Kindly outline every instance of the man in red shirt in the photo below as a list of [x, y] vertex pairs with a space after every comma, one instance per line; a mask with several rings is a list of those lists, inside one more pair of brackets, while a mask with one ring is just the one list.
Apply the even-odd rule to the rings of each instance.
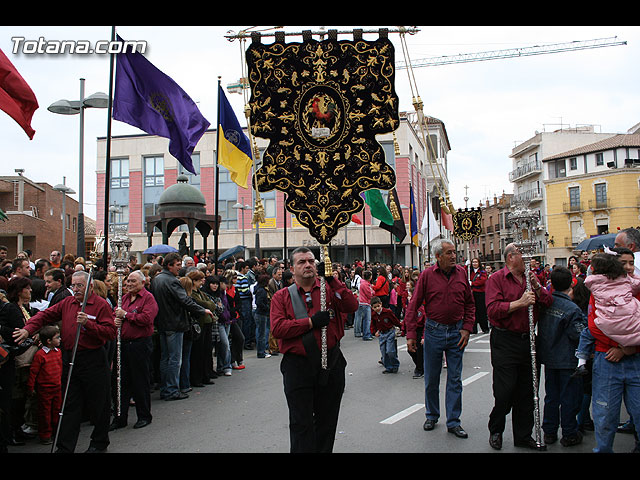
[[56, 447], [58, 452], [74, 452], [76, 446], [85, 409], [88, 411], [90, 419], [94, 426], [88, 452], [104, 452], [109, 445], [110, 391], [111, 372], [104, 346], [106, 342], [116, 338], [116, 330], [112, 310], [106, 300], [94, 293], [89, 285], [87, 301], [83, 312], [82, 305], [90, 276], [87, 272], [79, 271], [73, 274], [71, 287], [74, 294], [31, 317], [23, 328], [14, 330], [14, 341], [20, 343], [37, 332], [42, 326], [61, 322], [61, 345], [63, 352], [63, 385], [66, 385], [68, 372], [77, 332], [79, 333], [77, 350], [63, 414], [59, 428], [59, 436]]
[[[280, 367], [283, 376], [284, 390], [289, 409], [291, 452], [319, 452], [330, 453], [333, 448], [341, 400], [345, 385], [345, 372], [346, 362], [339, 347], [340, 340], [344, 334], [344, 314], [356, 312], [359, 302], [349, 289], [334, 276], [326, 278], [326, 310], [320, 310], [321, 293], [319, 276], [324, 274], [324, 263], [317, 268], [313, 254], [307, 247], [299, 247], [291, 254], [294, 282], [290, 287], [278, 290], [272, 297], [270, 313], [271, 331], [274, 337], [278, 339], [279, 350], [283, 355]], [[321, 328], [327, 326], [328, 371], [321, 368]]]
[[[542, 287], [533, 271], [526, 272], [522, 254], [515, 244], [508, 244], [504, 251], [505, 267], [490, 276], [486, 285], [486, 302], [489, 321], [492, 326], [490, 337], [491, 355], [493, 370], [493, 391], [495, 403], [489, 418], [490, 444], [494, 449], [500, 449], [502, 445], [502, 435], [505, 428], [506, 416], [511, 410], [514, 442], [516, 447], [537, 448], [537, 443], [531, 436], [534, 423], [534, 398], [531, 362], [528, 307], [534, 304], [534, 319], [537, 319], [539, 306], [549, 307], [553, 300], [549, 291]], [[533, 291], [527, 291], [525, 274], [529, 275]]]
[[153, 347], [151, 338], [154, 330], [154, 321], [158, 312], [158, 306], [153, 294], [144, 288], [146, 277], [140, 270], [134, 270], [126, 278], [126, 292], [122, 298], [122, 308], [117, 308], [115, 312], [115, 326], [121, 328], [121, 385], [120, 416], [115, 415], [111, 425], [112, 430], [127, 426], [129, 399], [133, 397], [138, 421], [132, 427], [136, 429], [145, 427], [152, 422], [150, 392], [150, 366]]
[[460, 438], [469, 437], [460, 424], [460, 417], [462, 409], [462, 357], [475, 321], [475, 304], [465, 267], [456, 264], [456, 246], [449, 240], [442, 240], [434, 245], [434, 252], [437, 262], [420, 274], [404, 319], [407, 333], [407, 348], [409, 352], [415, 352], [417, 348], [417, 323], [416, 314], [420, 306], [424, 305], [426, 317], [424, 328], [424, 364], [426, 421], [423, 426], [424, 430], [433, 430], [440, 414], [439, 401], [439, 386], [443, 352], [446, 356], [447, 366], [447, 379], [445, 401], [447, 419], [446, 423], [448, 431]]

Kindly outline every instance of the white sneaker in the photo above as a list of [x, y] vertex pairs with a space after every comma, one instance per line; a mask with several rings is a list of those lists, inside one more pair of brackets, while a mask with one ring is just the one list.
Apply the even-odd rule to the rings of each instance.
[[224, 376], [231, 376], [232, 374], [232, 372], [230, 371], [225, 371], [224, 374]]
[[35, 428], [24, 424], [21, 428], [22, 432], [27, 435], [34, 435], [38, 433], [38, 430]]

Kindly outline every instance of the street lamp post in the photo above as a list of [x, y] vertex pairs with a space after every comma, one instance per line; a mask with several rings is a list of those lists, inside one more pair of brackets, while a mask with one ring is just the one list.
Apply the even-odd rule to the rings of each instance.
[[61, 248], [62, 258], [64, 258], [65, 252], [65, 243], [66, 235], [65, 237], [66, 229], [66, 198], [67, 194], [73, 194], [77, 193], [69, 187], [65, 185], [66, 177], [63, 177], [63, 183], [55, 186], [52, 188], [56, 191], [62, 192], [63, 195], [62, 200], [62, 244]]
[[245, 240], [244, 216], [244, 212], [245, 210], [249, 210], [252, 208], [248, 205], [244, 205], [239, 202], [238, 202], [231, 207], [237, 210], [239, 210], [238, 209], [242, 211], [241, 217], [242, 227], [242, 243], [243, 247], [246, 247]]
[[108, 96], [101, 92], [94, 93], [88, 97], [84, 98], [84, 86], [85, 78], [80, 78], [80, 99], [76, 101], [60, 100], [53, 103], [47, 109], [55, 114], [70, 115], [80, 114], [79, 143], [79, 182], [78, 219], [77, 226], [78, 230], [77, 241], [77, 256], [85, 258], [85, 252], [84, 218], [83, 207], [84, 177], [84, 110], [87, 108], [107, 108], [108, 104]]

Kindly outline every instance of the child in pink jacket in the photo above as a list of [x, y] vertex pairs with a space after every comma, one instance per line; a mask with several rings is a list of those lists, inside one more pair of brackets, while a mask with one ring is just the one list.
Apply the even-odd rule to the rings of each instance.
[[584, 282], [594, 297], [597, 314], [595, 322], [599, 329], [608, 337], [623, 346], [640, 345], [640, 301], [634, 297], [640, 292], [640, 279], [632, 275], [627, 275], [614, 252], [609, 253], [597, 254], [591, 260], [592, 275], [588, 275]]

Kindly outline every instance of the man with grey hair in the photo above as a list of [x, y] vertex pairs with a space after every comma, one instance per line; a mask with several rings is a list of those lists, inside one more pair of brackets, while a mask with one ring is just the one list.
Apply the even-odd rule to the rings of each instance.
[[134, 400], [137, 417], [137, 421], [132, 428], [136, 429], [145, 427], [152, 422], [150, 392], [150, 373], [151, 357], [153, 349], [152, 338], [154, 327], [154, 321], [158, 312], [158, 305], [153, 295], [145, 289], [146, 276], [139, 270], [134, 270], [126, 277], [126, 292], [122, 298], [122, 307], [115, 310], [115, 325], [121, 329], [121, 395], [120, 402], [121, 408], [120, 415], [115, 415], [111, 425], [111, 430], [125, 427], [127, 423], [129, 403], [130, 397]]
[[614, 247], [620, 247], [627, 248], [634, 253], [635, 275], [640, 276], [640, 231], [632, 227], [624, 229], [617, 234], [614, 241]]
[[[63, 355], [63, 385], [66, 385], [69, 368], [76, 339], [78, 333], [77, 351], [68, 390], [65, 408], [60, 417], [59, 437], [57, 443], [57, 452], [74, 452], [80, 431], [80, 426], [84, 418], [83, 413], [87, 411], [93, 427], [90, 444], [87, 452], [104, 452], [109, 444], [109, 423], [111, 402], [110, 391], [111, 374], [104, 344], [116, 338], [116, 328], [111, 307], [106, 300], [93, 292], [89, 273], [82, 271], [73, 273], [71, 287], [74, 293], [54, 305], [34, 315], [23, 328], [14, 330], [15, 343], [20, 343], [37, 332], [42, 326], [61, 322], [61, 347]], [[83, 303], [85, 299], [85, 291], [87, 296], [84, 308]]]
[[[537, 321], [539, 307], [549, 307], [553, 301], [551, 293], [542, 287], [533, 271], [526, 272], [525, 264], [518, 247], [511, 242], [504, 250], [505, 266], [491, 275], [486, 284], [486, 302], [489, 321], [492, 326], [490, 335], [491, 359], [493, 370], [493, 384], [494, 406], [489, 416], [490, 446], [497, 450], [502, 449], [502, 437], [506, 422], [506, 415], [511, 411], [514, 446], [535, 449], [539, 447], [531, 435], [534, 424], [534, 399], [528, 307], [533, 305], [534, 320]], [[530, 276], [532, 291], [527, 290], [526, 274]]]
[[417, 312], [423, 305], [425, 311], [424, 344], [425, 418], [423, 429], [429, 431], [434, 429], [440, 415], [439, 387], [443, 353], [447, 356], [447, 378], [445, 398], [447, 431], [459, 438], [468, 438], [467, 434], [462, 427], [460, 419], [462, 408], [462, 362], [463, 354], [475, 321], [475, 304], [465, 268], [456, 264], [456, 249], [453, 241], [442, 239], [433, 244], [433, 252], [436, 258], [436, 263], [422, 272], [418, 279], [404, 319], [407, 339], [407, 348], [409, 352], [415, 352], [421, 339], [417, 338]]

